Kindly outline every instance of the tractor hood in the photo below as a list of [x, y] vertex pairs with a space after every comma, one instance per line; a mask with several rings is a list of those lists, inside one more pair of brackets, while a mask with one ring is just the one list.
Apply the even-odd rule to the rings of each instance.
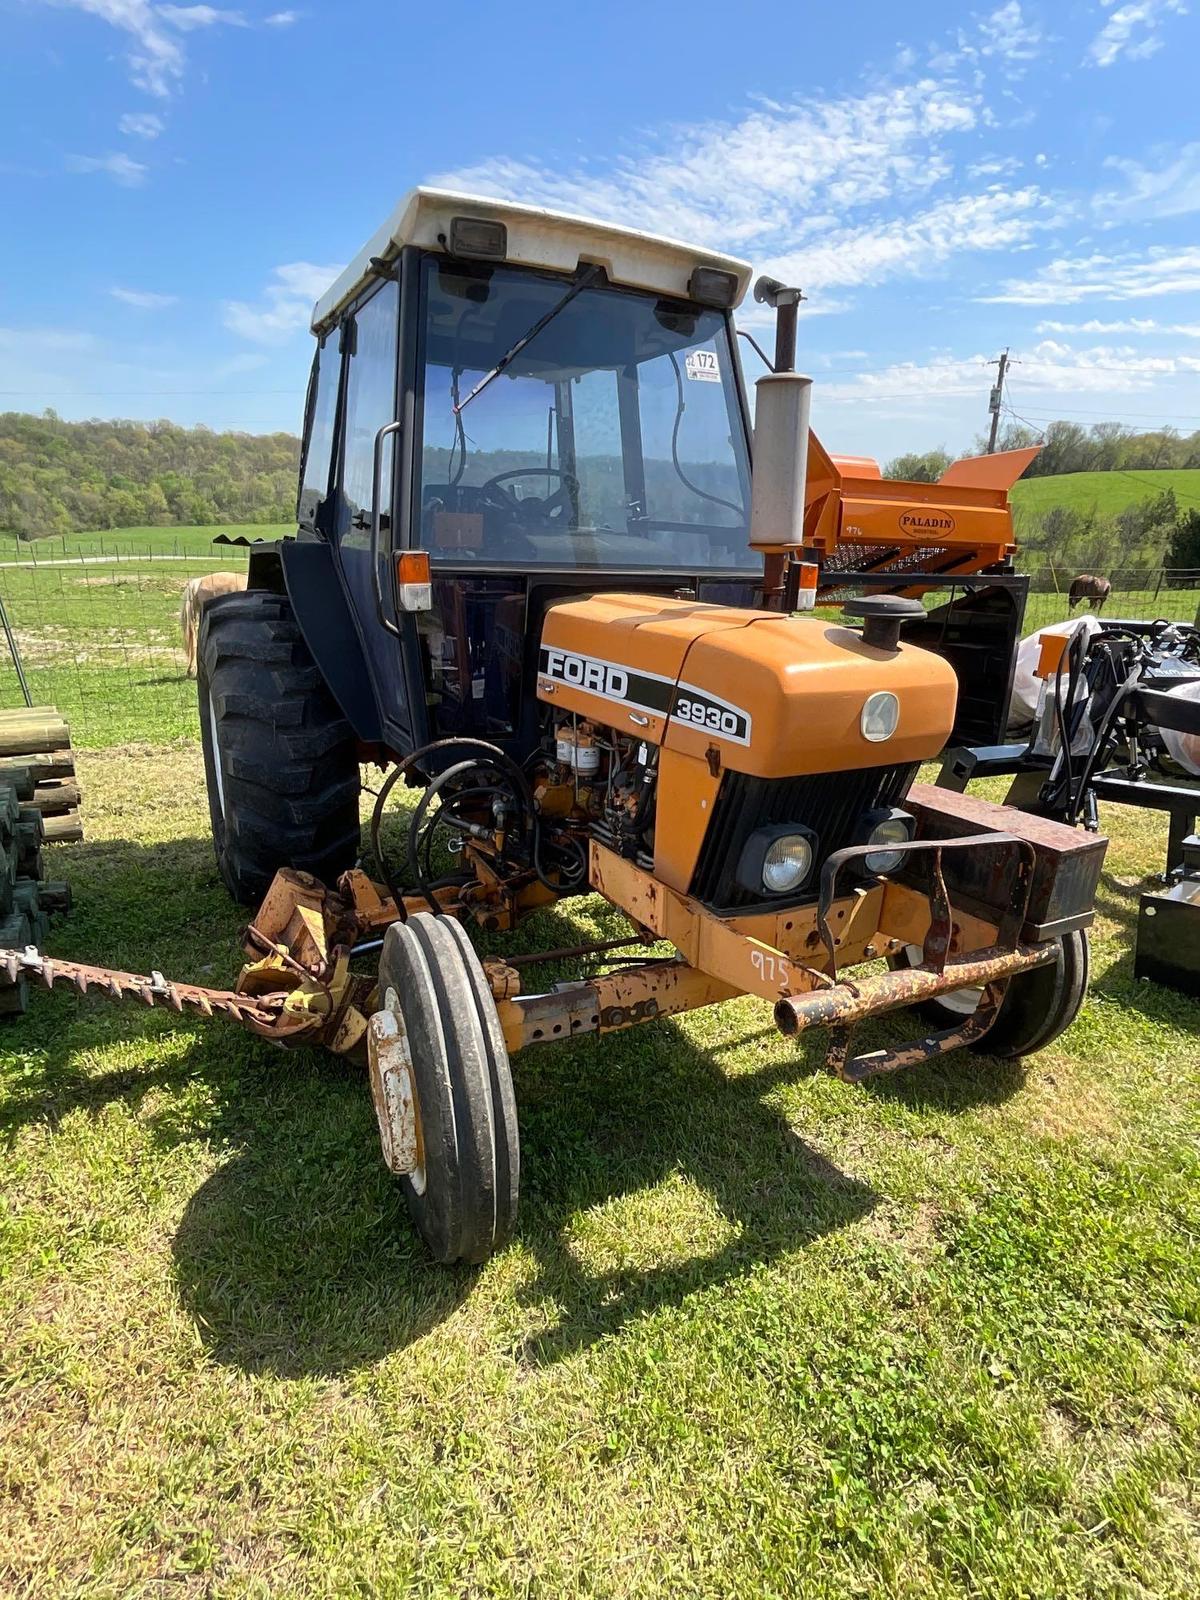
[[[944, 659], [904, 643], [893, 652], [866, 645], [857, 631], [820, 620], [629, 594], [608, 594], [556, 604], [546, 613], [539, 656], [538, 697], [545, 703], [689, 755], [719, 760], [723, 767], [767, 778], [916, 762], [936, 757], [952, 731], [957, 692], [955, 672]], [[882, 741], [868, 739], [861, 730], [866, 700], [882, 691], [894, 694], [900, 708], [894, 734]]]

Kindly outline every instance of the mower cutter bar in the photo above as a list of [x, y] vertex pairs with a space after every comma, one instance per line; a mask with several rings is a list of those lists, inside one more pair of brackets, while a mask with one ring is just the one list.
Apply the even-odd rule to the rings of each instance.
[[277, 1022], [285, 996], [258, 997], [252, 1002], [232, 991], [169, 981], [157, 970], [148, 976], [45, 956], [32, 945], [22, 950], [0, 949], [0, 984], [15, 985], [23, 974], [38, 978], [48, 989], [65, 982], [86, 996], [93, 988], [115, 999], [137, 998], [150, 1007], [161, 1002], [178, 1012], [191, 1009], [207, 1017], [222, 1013], [241, 1024], [269, 1028]]

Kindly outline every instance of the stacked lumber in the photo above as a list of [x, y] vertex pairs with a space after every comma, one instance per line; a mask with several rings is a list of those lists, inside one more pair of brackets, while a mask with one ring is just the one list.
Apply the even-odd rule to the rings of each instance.
[[[45, 842], [67, 842], [83, 839], [79, 813], [80, 796], [67, 724], [52, 707], [0, 711], [0, 948], [19, 949], [44, 945], [51, 915], [65, 914], [71, 906], [70, 888], [65, 881], [47, 879], [42, 847]], [[29, 980], [24, 976], [12, 985], [0, 984], [0, 1017], [22, 1014], [29, 1005]]]
[[79, 808], [80, 796], [67, 723], [52, 706], [0, 711], [0, 785], [11, 785], [21, 803], [42, 816], [45, 841], [58, 843], [75, 842], [84, 838]]

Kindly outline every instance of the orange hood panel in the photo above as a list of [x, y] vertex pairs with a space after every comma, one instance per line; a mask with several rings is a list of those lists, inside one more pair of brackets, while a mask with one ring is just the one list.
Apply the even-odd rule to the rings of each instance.
[[[714, 750], [722, 766], [767, 778], [913, 762], [933, 758], [943, 747], [953, 723], [957, 692], [954, 670], [941, 658], [911, 645], [887, 652], [865, 645], [857, 631], [818, 620], [642, 596], [610, 594], [558, 604], [546, 612], [536, 688], [542, 701], [688, 755], [707, 759]], [[900, 703], [896, 733], [883, 743], [865, 740], [860, 725], [865, 700], [877, 691], [891, 691]]]

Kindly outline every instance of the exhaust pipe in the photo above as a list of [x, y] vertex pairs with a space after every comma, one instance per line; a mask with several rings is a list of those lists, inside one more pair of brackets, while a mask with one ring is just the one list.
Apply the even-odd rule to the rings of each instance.
[[763, 276], [755, 285], [755, 300], [771, 305], [777, 312], [775, 371], [757, 380], [749, 544], [764, 558], [764, 595], [775, 596], [781, 609], [790, 609], [792, 604], [811, 605], [815, 593], [813, 585], [788, 583], [788, 572], [803, 545], [812, 379], [794, 371], [798, 306], [803, 297], [800, 291]]

